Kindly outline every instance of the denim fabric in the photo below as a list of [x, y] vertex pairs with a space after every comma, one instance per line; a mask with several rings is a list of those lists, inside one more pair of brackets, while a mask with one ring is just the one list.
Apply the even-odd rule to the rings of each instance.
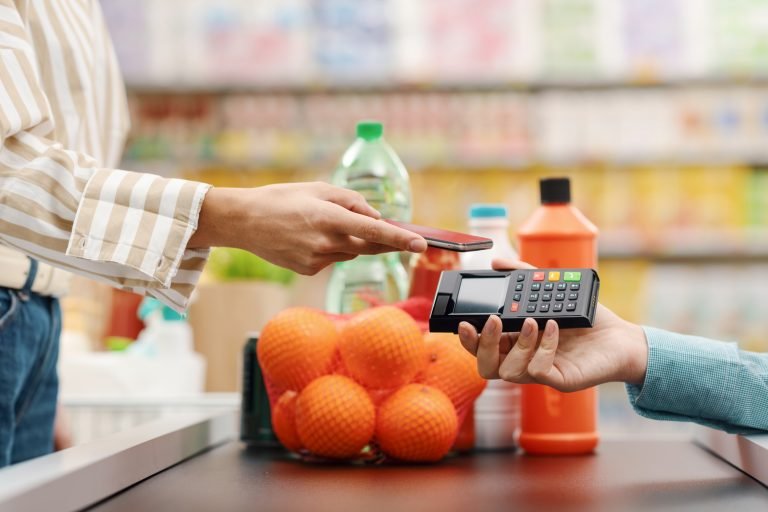
[[61, 315], [58, 300], [29, 292], [29, 280], [24, 290], [14, 290], [0, 287], [0, 467], [19, 462], [49, 453], [53, 450], [53, 424], [55, 415], [58, 387], [57, 364], [61, 323]]

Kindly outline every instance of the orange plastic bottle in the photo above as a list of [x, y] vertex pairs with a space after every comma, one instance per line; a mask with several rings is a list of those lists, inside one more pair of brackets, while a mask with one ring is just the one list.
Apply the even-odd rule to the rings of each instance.
[[[580, 211], [570, 204], [570, 182], [568, 178], [550, 178], [540, 180], [541, 206], [519, 227], [518, 238], [520, 259], [541, 268], [595, 268], [597, 264], [597, 229]], [[586, 454], [593, 452], [598, 443], [597, 420], [597, 389], [593, 388], [571, 393], [562, 393], [543, 385], [529, 384], [523, 386], [521, 398], [521, 430], [519, 444], [528, 454], [552, 454], [563, 455]]]

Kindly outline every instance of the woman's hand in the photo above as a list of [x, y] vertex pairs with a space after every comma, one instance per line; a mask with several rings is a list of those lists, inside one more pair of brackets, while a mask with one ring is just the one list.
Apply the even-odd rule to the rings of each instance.
[[[534, 319], [526, 319], [520, 333], [501, 333], [502, 323], [499, 317], [491, 316], [480, 334], [469, 323], [461, 322], [459, 329], [460, 338], [464, 348], [477, 357], [478, 371], [486, 379], [500, 379], [518, 383], [537, 383], [547, 385], [561, 391], [574, 391], [611, 381], [620, 381], [642, 385], [647, 365], [647, 343], [642, 328], [620, 318], [602, 305], [598, 305], [594, 328], [560, 330], [553, 320], [548, 320], [542, 335]], [[493, 261], [493, 269], [502, 270], [531, 267], [525, 263], [506, 260]]]
[[313, 275], [331, 263], [353, 259], [356, 255], [398, 251], [422, 252], [428, 247], [421, 236], [381, 221], [379, 213], [369, 205], [360, 193], [323, 183], [306, 183], [279, 184], [249, 189], [213, 188], [208, 192], [200, 213], [198, 228], [190, 240], [189, 247], [227, 246], [248, 250], [271, 262], [303, 274]]

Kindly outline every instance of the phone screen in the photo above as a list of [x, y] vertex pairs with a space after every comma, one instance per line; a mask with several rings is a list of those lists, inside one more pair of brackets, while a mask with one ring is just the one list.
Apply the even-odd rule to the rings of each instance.
[[428, 245], [445, 249], [462, 252], [488, 249], [492, 247], [493, 243], [491, 239], [486, 238], [464, 233], [417, 225], [390, 220], [386, 220], [386, 222], [421, 235], [427, 241]]

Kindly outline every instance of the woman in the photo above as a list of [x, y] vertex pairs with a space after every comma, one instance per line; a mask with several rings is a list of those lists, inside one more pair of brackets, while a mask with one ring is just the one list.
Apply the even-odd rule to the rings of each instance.
[[205, 184], [115, 169], [128, 127], [125, 90], [97, 0], [0, 0], [0, 253], [0, 467], [50, 452], [57, 388], [56, 364], [60, 326], [58, 298], [67, 288], [65, 270], [140, 293], [150, 294], [179, 310], [185, 309], [212, 246], [240, 247], [302, 274], [313, 274], [332, 262], [390, 250], [424, 251], [427, 245], [421, 237], [378, 220], [379, 215], [359, 194], [320, 183], [281, 184], [251, 189], [217, 189]]

